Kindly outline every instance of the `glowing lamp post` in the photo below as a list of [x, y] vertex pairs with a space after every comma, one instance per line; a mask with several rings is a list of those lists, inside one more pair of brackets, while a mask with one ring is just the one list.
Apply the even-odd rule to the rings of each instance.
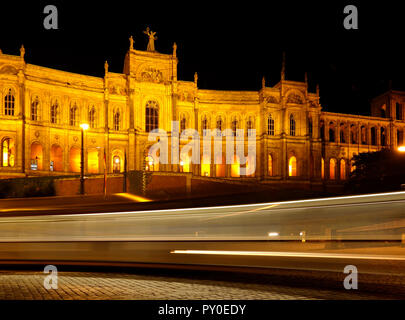
[[81, 130], [81, 166], [80, 185], [80, 194], [84, 195], [84, 131], [89, 129], [89, 125], [85, 123], [84, 124], [80, 124]]
[[405, 152], [405, 145], [398, 147], [398, 151], [401, 152]]

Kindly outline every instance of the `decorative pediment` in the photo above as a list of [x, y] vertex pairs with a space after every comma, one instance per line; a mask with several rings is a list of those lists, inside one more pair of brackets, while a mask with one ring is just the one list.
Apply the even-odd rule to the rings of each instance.
[[178, 95], [178, 97], [180, 101], [184, 101], [193, 102], [194, 100], [194, 94], [192, 92], [186, 91], [180, 91]]
[[270, 96], [266, 98], [266, 102], [269, 103], [275, 103], [275, 104], [279, 103], [279, 100], [274, 96]]
[[0, 68], [0, 73], [9, 74], [11, 74], [16, 75], [18, 72], [18, 70], [14, 67], [10, 65], [6, 65]]
[[159, 83], [163, 81], [163, 75], [161, 71], [157, 69], [152, 68], [148, 68], [144, 70], [143, 70], [140, 75], [142, 81], [152, 82], [156, 82]]
[[303, 100], [302, 99], [298, 94], [292, 93], [288, 95], [287, 99], [287, 103], [302, 104], [303, 104]]
[[114, 84], [109, 87], [109, 93], [112, 94], [123, 95], [127, 95], [127, 91], [126, 88], [115, 84]]

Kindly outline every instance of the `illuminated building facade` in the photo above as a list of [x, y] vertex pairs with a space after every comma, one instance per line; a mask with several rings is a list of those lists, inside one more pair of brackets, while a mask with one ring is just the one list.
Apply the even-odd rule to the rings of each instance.
[[[224, 91], [199, 89], [197, 73], [193, 81], [177, 80], [177, 67], [176, 44], [171, 54], [156, 53], [152, 42], [147, 51], [134, 50], [132, 37], [126, 54], [123, 73], [110, 72], [106, 62], [104, 78], [95, 77], [51, 69], [26, 63], [24, 59], [25, 50], [22, 46], [20, 56], [5, 55], [0, 50], [0, 131], [1, 155], [0, 176], [43, 175], [60, 175], [80, 172], [81, 138], [80, 123], [87, 123], [89, 128], [85, 133], [85, 174], [101, 174], [104, 170], [104, 153], [108, 173], [123, 173], [125, 162], [128, 170], [142, 170], [172, 172], [190, 172], [195, 176], [206, 176], [224, 179], [254, 179], [269, 183], [292, 183], [319, 184], [323, 181], [340, 181], [346, 179], [351, 169], [351, 160], [354, 154], [379, 150], [384, 147], [395, 148], [403, 143], [405, 93], [391, 91], [372, 100], [371, 116], [360, 116], [326, 112], [322, 111], [319, 101], [319, 89], [314, 92], [308, 92], [308, 82], [286, 81], [284, 62], [282, 67], [280, 83], [267, 88], [264, 80], [260, 91]], [[226, 164], [224, 154], [222, 164], [216, 164], [216, 159], [201, 159], [201, 164], [190, 163], [191, 158], [176, 164], [158, 164], [158, 160], [148, 156], [148, 150], [154, 142], [148, 141], [148, 131], [160, 128], [170, 133], [172, 120], [179, 121], [180, 129], [194, 128], [202, 135], [202, 129], [256, 129], [256, 158], [247, 161], [256, 161], [255, 175], [240, 178], [240, 166], [236, 158], [234, 164]]]

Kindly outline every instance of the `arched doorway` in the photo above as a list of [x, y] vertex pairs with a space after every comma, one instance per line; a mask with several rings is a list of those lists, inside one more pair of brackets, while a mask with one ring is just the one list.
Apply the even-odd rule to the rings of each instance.
[[183, 172], [191, 172], [191, 157], [188, 155], [183, 155], [181, 160], [180, 161], [180, 171]]
[[256, 158], [250, 155], [249, 155], [246, 160], [246, 176], [250, 177], [254, 177], [255, 176], [256, 164]]
[[31, 146], [31, 160], [30, 169], [33, 170], [43, 170], [43, 149], [41, 144], [37, 142], [33, 142]]
[[231, 165], [231, 177], [240, 177], [240, 161], [238, 156], [236, 154], [233, 159], [233, 163]]
[[1, 154], [2, 158], [1, 165], [4, 167], [13, 167], [15, 163], [15, 151], [14, 140], [10, 138], [4, 138], [2, 142], [1, 149], [2, 147], [2, 152]]
[[72, 172], [80, 172], [81, 166], [81, 151], [79, 147], [73, 147], [70, 149], [69, 158], [69, 171]]
[[297, 161], [295, 156], [291, 156], [289, 160], [289, 175], [290, 177], [297, 176]]
[[271, 154], [269, 154], [268, 157], [268, 174], [269, 176], [273, 176], [273, 159]]
[[325, 179], [325, 163], [324, 158], [321, 158], [321, 179]]
[[217, 156], [216, 159], [215, 164], [216, 162], [216, 167], [215, 176], [218, 177], [225, 177], [226, 164], [225, 157], [226, 156]]
[[336, 160], [333, 158], [330, 159], [329, 178], [330, 180], [334, 180], [336, 177]]
[[96, 149], [93, 148], [88, 150], [87, 158], [88, 166], [88, 173], [95, 174], [99, 173], [99, 153], [97, 149]]
[[116, 155], [113, 158], [113, 173], [120, 173], [121, 171], [121, 160], [120, 156]]
[[201, 175], [204, 176], [210, 176], [211, 162], [209, 157], [207, 156], [203, 156], [201, 164]]
[[341, 180], [345, 180], [346, 178], [346, 161], [343, 159], [341, 159], [340, 162], [340, 178]]
[[62, 149], [60, 146], [56, 145], [52, 145], [50, 155], [50, 171], [63, 171], [63, 158]]

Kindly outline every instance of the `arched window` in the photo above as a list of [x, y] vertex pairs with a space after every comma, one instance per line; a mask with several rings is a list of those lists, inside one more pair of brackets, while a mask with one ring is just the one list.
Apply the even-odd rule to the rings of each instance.
[[119, 131], [120, 129], [120, 123], [121, 119], [120, 115], [120, 111], [117, 109], [114, 114], [113, 125], [114, 123], [114, 129], [115, 131]]
[[397, 146], [402, 146], [404, 142], [403, 139], [403, 134], [404, 136], [403, 132], [404, 134], [403, 130], [397, 129]]
[[380, 132], [380, 134], [381, 146], [385, 146], [386, 144], [386, 137], [385, 128], [381, 127]]
[[340, 162], [340, 178], [341, 180], [345, 180], [346, 178], [346, 161], [343, 159], [341, 159]]
[[216, 123], [217, 135], [218, 136], [222, 136], [223, 121], [221, 117], [222, 116], [219, 116]]
[[308, 134], [311, 139], [313, 135], [313, 127], [312, 118], [308, 118]]
[[331, 142], [335, 142], [335, 130], [333, 122], [330, 122], [329, 127], [329, 141]]
[[341, 124], [340, 127], [340, 143], [346, 143], [345, 138], [345, 129], [344, 124]]
[[401, 104], [397, 102], [396, 105], [396, 119], [399, 120], [403, 120], [403, 108], [402, 104]]
[[184, 131], [186, 128], [186, 118], [183, 114], [180, 121], [180, 133]]
[[380, 109], [381, 113], [381, 117], [384, 118], [386, 118], [386, 105], [384, 105], [386, 104], [382, 105]]
[[325, 127], [324, 122], [322, 119], [320, 122], [320, 137], [322, 141], [325, 141]]
[[89, 124], [90, 128], [95, 128], [96, 126], [96, 111], [94, 107], [94, 106], [90, 109], [89, 114]]
[[37, 95], [33, 100], [31, 104], [31, 120], [36, 121], [40, 119], [38, 119], [39, 99]]
[[274, 120], [272, 117], [272, 115], [269, 115], [268, 119], [267, 128], [267, 134], [271, 136], [274, 136], [275, 135], [275, 131]]
[[350, 127], [350, 141], [351, 139], [350, 143], [352, 144], [356, 144], [357, 143], [356, 138], [356, 133], [357, 129], [355, 125], [353, 123]]
[[238, 124], [238, 119], [237, 121], [236, 117], [233, 117], [231, 124], [232, 136], [234, 136], [234, 138], [237, 134]]
[[325, 163], [324, 158], [321, 158], [321, 178], [324, 179], [325, 179]]
[[361, 142], [364, 146], [365, 145], [367, 144], [367, 131], [365, 126], [361, 126]]
[[329, 179], [334, 180], [336, 177], [336, 160], [333, 158], [331, 158], [330, 161]]
[[146, 132], [149, 132], [155, 129], [158, 129], [158, 125], [159, 125], [158, 121], [159, 113], [159, 107], [157, 102], [155, 101], [148, 101], [146, 105]]
[[290, 116], [290, 134], [291, 136], [295, 136], [296, 134], [296, 122], [292, 113]]
[[372, 127], [371, 130], [371, 144], [373, 145], [377, 145], [377, 132], [375, 127]]
[[15, 105], [15, 98], [14, 93], [12, 89], [9, 89], [9, 90], [4, 99], [4, 114], [13, 116], [14, 115]]
[[13, 139], [9, 138], [5, 138], [2, 142], [2, 147], [1, 145], [2, 151], [2, 161], [1, 163], [3, 167], [13, 167], [15, 163], [15, 152], [14, 143]]
[[50, 117], [51, 123], [55, 124], [59, 122], [59, 111], [58, 102], [56, 99], [51, 106], [50, 113]]
[[291, 156], [289, 160], [289, 175], [290, 177], [295, 176], [297, 176], [297, 161], [295, 156]]
[[208, 122], [207, 117], [205, 114], [202, 120], [201, 127], [203, 136], [206, 136], [207, 132], [205, 131], [208, 130]]
[[268, 174], [269, 176], [273, 176], [273, 159], [270, 153], [268, 156]]
[[247, 121], [246, 127], [247, 129], [247, 136], [252, 136], [253, 134], [252, 129], [253, 131], [253, 121], [251, 117], [249, 117]]
[[69, 124], [72, 126], [77, 126], [78, 124], [78, 109], [76, 103], [74, 103], [74, 105], [70, 107], [70, 119]]

